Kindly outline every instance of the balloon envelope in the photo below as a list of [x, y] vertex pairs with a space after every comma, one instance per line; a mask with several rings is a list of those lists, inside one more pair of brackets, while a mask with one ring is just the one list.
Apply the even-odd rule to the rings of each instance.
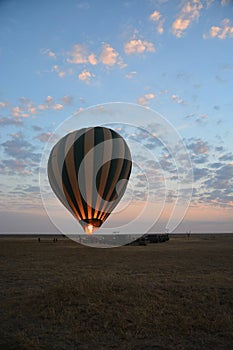
[[91, 233], [98, 229], [108, 217], [119, 202], [124, 194], [131, 171], [132, 165], [130, 150], [124, 139], [115, 131], [111, 129], [97, 126], [99, 127], [86, 128], [74, 131], [61, 138], [53, 148], [48, 161], [48, 176], [51, 187], [58, 198], [80, 223], [86, 233]]

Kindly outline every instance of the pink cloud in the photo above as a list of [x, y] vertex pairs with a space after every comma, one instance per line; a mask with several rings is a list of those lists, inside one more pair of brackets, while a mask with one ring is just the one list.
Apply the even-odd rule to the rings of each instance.
[[83, 81], [88, 84], [90, 83], [91, 78], [95, 76], [95, 75], [90, 72], [90, 71], [85, 70], [81, 72], [78, 76], [79, 80]]
[[157, 30], [159, 34], [162, 34], [164, 31], [163, 26], [164, 22], [164, 18], [163, 20], [162, 17], [159, 11], [155, 11], [150, 15], [149, 19], [154, 22], [155, 22], [157, 26]]
[[149, 94], [144, 94], [144, 95], [138, 98], [138, 103], [142, 105], [147, 105], [148, 101], [154, 99], [155, 97], [156, 96], [152, 93], [147, 93]]
[[56, 104], [54, 104], [53, 107], [54, 110], [59, 110], [63, 109], [63, 105], [58, 103]]
[[192, 0], [185, 3], [180, 13], [172, 25], [172, 32], [177, 38], [181, 38], [184, 34], [184, 33], [191, 24], [191, 23], [199, 18], [201, 9], [203, 8], [203, 6], [200, 0]]
[[97, 65], [98, 61], [94, 53], [91, 53], [88, 57], [88, 62], [92, 65]]
[[100, 62], [105, 65], [110, 66], [112, 66], [116, 64], [118, 56], [119, 56], [118, 52], [112, 47], [108, 44], [104, 44], [102, 51], [99, 57]]
[[35, 138], [42, 142], [47, 142], [51, 136], [52, 135], [51, 132], [45, 132], [40, 134]]
[[210, 38], [217, 38], [222, 40], [228, 38], [232, 38], [233, 36], [233, 27], [230, 22], [230, 20], [226, 18], [221, 22], [221, 26], [212, 26], [207, 34], [202, 35], [205, 39]]
[[70, 58], [67, 59], [68, 64], [69, 63], [76, 64], [83, 64], [88, 62], [87, 56], [88, 58], [86, 47], [80, 44], [77, 44], [73, 46], [72, 50], [69, 54]]
[[41, 50], [41, 53], [44, 55], [46, 55], [50, 57], [51, 58], [56, 59], [56, 54], [52, 50], [48, 48], [45, 48]]
[[146, 52], [155, 52], [154, 44], [152, 42], [144, 41], [140, 39], [132, 39], [124, 45], [124, 50], [127, 55], [134, 54], [140, 54]]

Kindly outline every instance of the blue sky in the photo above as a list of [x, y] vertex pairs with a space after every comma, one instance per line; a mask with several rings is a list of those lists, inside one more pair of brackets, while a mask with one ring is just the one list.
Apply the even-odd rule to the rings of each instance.
[[72, 1], [23, 1], [2, 0], [0, 4], [0, 171], [1, 178], [0, 189], [0, 202], [1, 232], [48, 231], [52, 229], [40, 199], [39, 174], [41, 156], [46, 143], [57, 126], [73, 113], [96, 104], [119, 101], [139, 104], [159, 112], [178, 130], [190, 154], [194, 171], [194, 192], [190, 208], [180, 227], [181, 231], [191, 230], [195, 232], [233, 232], [232, 218], [233, 210], [233, 143], [232, 139], [233, 119], [233, 102], [232, 98], [233, 84], [233, 1], [208, 0], [172, 1], [160, 0], [134, 1]]

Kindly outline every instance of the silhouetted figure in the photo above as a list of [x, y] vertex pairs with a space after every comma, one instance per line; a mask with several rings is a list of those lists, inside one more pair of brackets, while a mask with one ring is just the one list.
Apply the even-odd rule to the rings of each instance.
[[38, 237], [38, 241], [40, 244], [40, 237]]

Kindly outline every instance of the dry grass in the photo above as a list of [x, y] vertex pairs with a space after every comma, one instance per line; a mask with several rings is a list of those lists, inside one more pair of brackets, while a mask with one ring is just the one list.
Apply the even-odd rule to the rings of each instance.
[[0, 239], [1, 267], [1, 342], [1, 349], [29, 350], [50, 349], [137, 349], [232, 349], [233, 339], [233, 279], [232, 270], [233, 236], [217, 236], [197, 236], [189, 238], [171, 238], [169, 242], [145, 246], [130, 246], [112, 249], [98, 249], [81, 246], [67, 239], [61, 239], [55, 244], [50, 241], [39, 244], [36, 239]]

